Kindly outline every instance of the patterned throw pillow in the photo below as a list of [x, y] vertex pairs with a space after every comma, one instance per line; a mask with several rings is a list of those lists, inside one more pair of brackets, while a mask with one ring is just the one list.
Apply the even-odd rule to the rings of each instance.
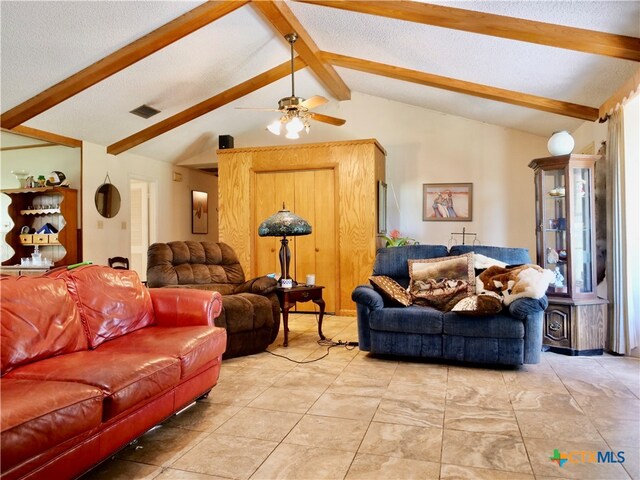
[[380, 275], [382, 276], [371, 276], [369, 280], [375, 290], [379, 292], [384, 297], [389, 300], [396, 302], [406, 307], [411, 305], [411, 296], [403, 287], [390, 277]]
[[450, 310], [462, 315], [477, 316], [496, 314], [502, 310], [502, 300], [497, 296], [486, 294], [482, 295], [473, 295], [462, 299]]
[[448, 311], [463, 298], [475, 293], [475, 282], [473, 252], [464, 255], [431, 259], [409, 260], [409, 266], [410, 284], [409, 289], [413, 303], [425, 306], [431, 306], [442, 311]]

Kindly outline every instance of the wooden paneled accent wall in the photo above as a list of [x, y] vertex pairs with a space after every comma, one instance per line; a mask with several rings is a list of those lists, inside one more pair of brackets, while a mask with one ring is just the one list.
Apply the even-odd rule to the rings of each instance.
[[325, 170], [333, 170], [334, 187], [315, 194], [315, 213], [333, 209], [335, 221], [336, 248], [334, 256], [335, 274], [334, 285], [323, 285], [335, 291], [335, 312], [344, 315], [355, 315], [355, 305], [351, 299], [351, 293], [357, 285], [365, 283], [371, 273], [375, 256], [377, 240], [377, 182], [385, 180], [385, 151], [375, 139], [282, 146], [218, 150], [219, 184], [219, 240], [230, 244], [236, 251], [247, 276], [257, 275], [256, 255], [257, 227], [265, 218], [256, 218], [261, 195], [257, 175], [268, 172], [299, 172]]

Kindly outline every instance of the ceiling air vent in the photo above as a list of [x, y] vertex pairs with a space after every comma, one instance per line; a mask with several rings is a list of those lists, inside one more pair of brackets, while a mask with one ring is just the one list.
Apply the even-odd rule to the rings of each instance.
[[159, 113], [160, 113], [160, 111], [156, 109], [145, 104], [144, 104], [140, 106], [129, 112], [140, 117], [147, 119]]

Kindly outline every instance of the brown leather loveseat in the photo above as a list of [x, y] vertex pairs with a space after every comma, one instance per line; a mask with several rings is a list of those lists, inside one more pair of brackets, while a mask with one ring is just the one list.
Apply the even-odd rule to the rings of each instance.
[[245, 275], [234, 250], [226, 243], [184, 241], [175, 241], [167, 243], [154, 243], [148, 248], [147, 283], [150, 288], [163, 287], [212, 290], [222, 294], [223, 309], [215, 324], [227, 330], [227, 346], [224, 358], [261, 352], [277, 338], [280, 324], [280, 309], [276, 292], [277, 280], [267, 277], [260, 277], [245, 281]]
[[1, 479], [64, 479], [77, 477], [189, 403], [208, 393], [217, 382], [226, 340], [226, 330], [212, 325], [221, 308], [221, 296], [214, 292], [167, 289], [150, 291], [143, 286], [135, 272], [90, 265], [71, 270], [57, 270], [46, 276], [32, 277], [4, 277], [0, 279], [1, 313], [0, 444], [1, 442]]

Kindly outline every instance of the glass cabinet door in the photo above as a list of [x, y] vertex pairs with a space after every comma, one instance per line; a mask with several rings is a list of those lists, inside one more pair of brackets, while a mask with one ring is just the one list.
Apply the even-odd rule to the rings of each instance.
[[556, 277], [555, 282], [549, 285], [548, 293], [557, 295], [568, 294], [568, 272], [567, 213], [566, 182], [564, 169], [541, 171], [542, 203], [542, 223], [541, 227], [544, 262], [544, 267], [554, 272]]
[[528, 165], [535, 170], [536, 204], [536, 249], [538, 265], [554, 273], [554, 278], [547, 290], [547, 294], [559, 303], [582, 302], [597, 298], [595, 231], [594, 166], [600, 156], [592, 155], [573, 154], [535, 159]]
[[573, 183], [571, 203], [571, 240], [572, 244], [571, 263], [575, 293], [590, 293], [594, 291], [592, 273], [593, 261], [591, 257], [592, 247], [591, 196], [590, 185], [592, 184], [590, 176], [591, 171], [587, 168], [572, 168]]

